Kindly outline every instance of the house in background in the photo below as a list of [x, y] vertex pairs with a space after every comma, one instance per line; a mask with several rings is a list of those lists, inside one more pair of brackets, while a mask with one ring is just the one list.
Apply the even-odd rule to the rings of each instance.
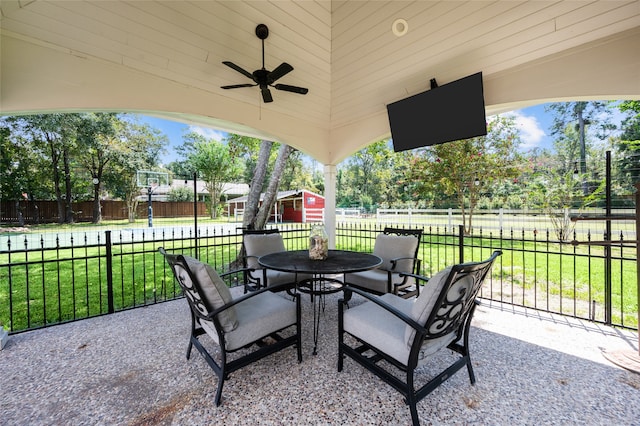
[[[173, 179], [170, 185], [160, 186], [153, 190], [152, 195], [152, 201], [167, 201], [169, 192], [173, 189], [185, 187], [193, 191], [194, 187], [194, 180], [185, 179]], [[242, 183], [225, 183], [223, 187], [222, 196], [225, 200], [239, 197], [248, 194], [249, 190], [249, 185]], [[209, 193], [205, 186], [205, 182], [198, 180], [196, 183], [196, 191], [198, 201], [205, 201], [205, 199], [209, 194]], [[141, 194], [139, 198], [144, 201], [148, 200], [148, 193], [146, 188], [141, 188]]]
[[[324, 222], [324, 214], [325, 200], [323, 196], [304, 189], [277, 192], [277, 200], [271, 214], [270, 220], [276, 222], [295, 222], [299, 223], [318, 222]], [[235, 217], [236, 221], [240, 221], [245, 209], [248, 197], [246, 195], [227, 201], [227, 212], [230, 217]], [[260, 204], [262, 204], [264, 197], [264, 192], [260, 197]]]

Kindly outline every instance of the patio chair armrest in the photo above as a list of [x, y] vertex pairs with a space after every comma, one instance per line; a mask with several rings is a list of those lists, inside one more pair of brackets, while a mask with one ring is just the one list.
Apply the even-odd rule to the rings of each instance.
[[[208, 320], [212, 320], [222, 312], [250, 298], [255, 297], [262, 293], [269, 291], [270, 292], [274, 292], [286, 290], [293, 285], [290, 283], [284, 283], [276, 285], [267, 288], [263, 288], [252, 292], [247, 293], [240, 297], [235, 299], [210, 313], [207, 317]], [[290, 294], [296, 299], [296, 303], [299, 304], [300, 302], [300, 293]]]
[[[406, 314], [382, 300], [377, 296], [357, 288], [345, 285], [344, 290], [359, 294], [366, 299], [374, 303], [395, 316], [416, 330], [417, 334], [423, 335], [427, 334], [427, 330]], [[340, 307], [344, 305], [344, 299], [340, 298], [339, 302]], [[343, 312], [340, 309], [340, 314]]]
[[390, 259], [390, 262], [392, 266], [391, 270], [395, 270], [397, 263], [402, 260], [412, 260], [418, 262], [421, 260], [415, 257], [398, 257], [396, 258]]
[[427, 277], [423, 275], [411, 273], [400, 273], [398, 274], [402, 277], [412, 277], [419, 281], [424, 281], [425, 283], [429, 281], [431, 277]]
[[241, 268], [234, 270], [221, 273], [218, 275], [222, 278], [229, 275], [240, 273], [250, 272], [254, 272], [255, 270], [255, 268], [250, 268], [246, 267], [248, 268]]
[[260, 288], [261, 279], [252, 274], [257, 270], [254, 268], [244, 267], [235, 270], [226, 272], [218, 275], [222, 278], [234, 274], [242, 273], [244, 278], [244, 283], [242, 284], [245, 288], [245, 292], [249, 290], [253, 290], [256, 288]]

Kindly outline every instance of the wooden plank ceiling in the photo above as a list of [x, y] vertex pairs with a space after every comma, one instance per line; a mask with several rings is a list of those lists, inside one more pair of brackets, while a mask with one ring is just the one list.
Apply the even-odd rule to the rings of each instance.
[[[261, 128], [260, 119], [275, 116], [282, 123], [297, 122], [325, 135], [328, 144], [338, 144], [330, 135], [362, 124], [372, 117], [384, 117], [386, 104], [428, 89], [429, 78], [436, 78], [441, 85], [481, 70], [487, 79], [516, 67], [640, 27], [640, 2], [634, 1], [205, 1], [54, 1], [2, 0], [0, 23], [3, 41], [16, 40], [67, 55], [151, 76], [208, 95], [216, 105], [228, 103], [228, 111], [239, 105], [252, 114], [257, 107], [261, 116], [242, 120], [225, 117], [224, 111], [213, 113], [207, 118], [234, 121], [236, 125], [288, 139], [285, 130], [282, 135], [272, 127]], [[261, 44], [254, 31], [259, 22], [269, 26], [270, 34], [265, 43], [265, 65], [270, 71], [284, 61], [295, 68], [278, 82], [310, 88], [306, 96], [271, 89], [275, 102], [262, 105], [257, 87], [223, 90], [219, 86], [251, 82], [245, 76], [223, 65], [221, 61], [232, 61], [250, 72], [261, 67]], [[326, 163], [334, 163], [373, 140], [353, 140], [344, 148], [310, 146], [298, 134], [287, 141]], [[7, 114], [29, 110], [25, 88], [4, 88], [0, 106]], [[207, 113], [163, 106], [157, 112], [206, 123]], [[409, 23], [406, 35], [399, 37], [392, 33], [392, 24], [399, 17]], [[308, 138], [316, 145], [323, 139]], [[488, 113], [492, 106], [488, 98]]]

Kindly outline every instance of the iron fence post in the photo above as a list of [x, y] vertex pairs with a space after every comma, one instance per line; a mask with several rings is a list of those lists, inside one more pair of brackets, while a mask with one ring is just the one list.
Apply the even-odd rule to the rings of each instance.
[[462, 225], [458, 225], [459, 238], [459, 263], [464, 263], [464, 226]]
[[[610, 325], [612, 324], [612, 249], [611, 244], [605, 244], [604, 249], [604, 254], [605, 256], [604, 263], [605, 278], [604, 276], [605, 298], [605, 324]], [[606, 151], [605, 185], [605, 214], [607, 218], [611, 218], [611, 151]], [[612, 230], [611, 220], [605, 220], [605, 242], [610, 242]]]
[[115, 313], [114, 305], [113, 282], [113, 262], [112, 249], [111, 230], [105, 231], [106, 265], [107, 294], [108, 313]]
[[195, 258], [199, 260], [198, 249], [198, 226], [197, 222], [198, 214], [198, 203], [197, 180], [197, 173], [193, 171], [193, 179], [194, 201], [193, 207], [194, 211], [194, 244]]

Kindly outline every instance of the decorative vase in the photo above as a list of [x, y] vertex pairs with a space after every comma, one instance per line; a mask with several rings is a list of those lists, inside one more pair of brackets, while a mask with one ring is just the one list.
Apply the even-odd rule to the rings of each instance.
[[309, 258], [313, 260], [323, 260], [327, 259], [328, 255], [328, 235], [323, 225], [314, 225], [311, 229], [309, 243]]

